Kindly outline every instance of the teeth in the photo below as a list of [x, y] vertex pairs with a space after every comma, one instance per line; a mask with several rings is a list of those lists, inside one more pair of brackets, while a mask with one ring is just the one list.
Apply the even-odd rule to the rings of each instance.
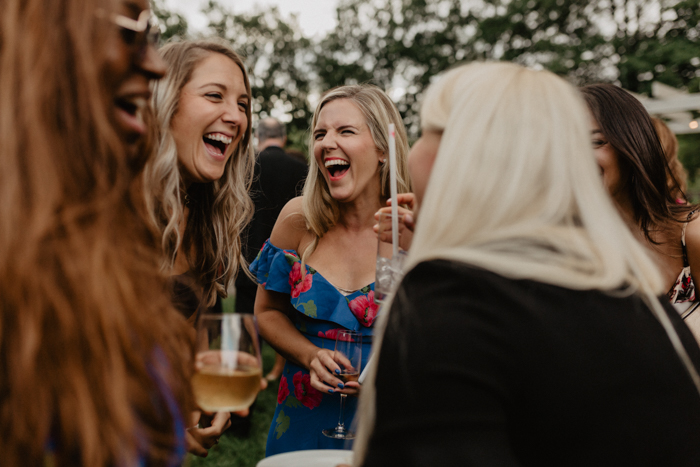
[[204, 135], [205, 138], [221, 142], [225, 144], [231, 144], [232, 140], [232, 138], [220, 133], [214, 133], [210, 134]]
[[324, 162], [324, 166], [327, 168], [334, 165], [339, 165], [348, 166], [350, 165], [348, 161], [343, 160], [339, 159], [331, 159], [333, 160], [328, 160]]

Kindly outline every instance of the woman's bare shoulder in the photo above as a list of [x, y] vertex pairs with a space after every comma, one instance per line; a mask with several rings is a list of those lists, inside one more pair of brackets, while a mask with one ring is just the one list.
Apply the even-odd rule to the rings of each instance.
[[278, 248], [298, 251], [303, 238], [309, 234], [302, 212], [302, 197], [296, 197], [289, 201], [281, 211], [273, 229], [270, 239], [271, 243]]
[[688, 258], [691, 263], [696, 263], [700, 262], [700, 216], [696, 212], [691, 219], [690, 219], [685, 227], [685, 237], [686, 249], [688, 254]]

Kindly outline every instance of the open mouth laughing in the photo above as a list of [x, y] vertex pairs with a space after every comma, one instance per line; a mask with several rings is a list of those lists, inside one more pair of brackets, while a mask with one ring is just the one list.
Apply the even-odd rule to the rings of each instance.
[[203, 141], [208, 153], [215, 158], [223, 158], [229, 146], [234, 141], [232, 137], [222, 133], [215, 132], [206, 134], [203, 137]]
[[126, 95], [117, 97], [114, 101], [116, 118], [119, 125], [127, 136], [131, 135], [138, 137], [146, 133], [147, 128], [143, 116], [143, 109], [147, 106], [150, 93], [138, 93], [136, 94]]
[[350, 167], [349, 161], [343, 159], [337, 158], [329, 158], [324, 160], [324, 165], [328, 172], [330, 180], [333, 181], [340, 180], [348, 171]]

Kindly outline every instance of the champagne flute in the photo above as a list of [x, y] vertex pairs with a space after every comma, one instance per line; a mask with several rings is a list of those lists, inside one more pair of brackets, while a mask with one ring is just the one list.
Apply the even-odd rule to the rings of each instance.
[[[357, 381], [359, 377], [362, 363], [362, 334], [352, 331], [338, 331], [336, 338], [334, 354], [334, 360], [340, 368], [340, 373], [335, 375], [345, 383]], [[323, 430], [322, 432], [325, 436], [336, 439], [354, 439], [355, 435], [345, 427], [344, 416], [344, 408], [347, 395], [340, 393], [340, 412], [338, 424], [336, 427]]]
[[227, 314], [205, 314], [200, 317], [197, 331], [195, 365], [195, 373], [192, 379], [192, 385], [195, 398], [201, 409], [211, 412], [231, 412], [246, 409], [253, 403], [260, 389], [260, 381], [262, 373], [259, 339], [255, 317], [251, 314]]

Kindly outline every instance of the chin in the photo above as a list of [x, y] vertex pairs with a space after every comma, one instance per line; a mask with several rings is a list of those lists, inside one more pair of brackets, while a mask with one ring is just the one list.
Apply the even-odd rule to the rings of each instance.
[[203, 170], [199, 171], [197, 179], [198, 183], [211, 183], [220, 180], [224, 176], [225, 170], [225, 166], [221, 167], [208, 167], [207, 170]]
[[348, 202], [352, 200], [352, 196], [351, 194], [341, 193], [335, 193], [331, 192], [331, 196], [335, 201], [340, 203], [344, 202]]

